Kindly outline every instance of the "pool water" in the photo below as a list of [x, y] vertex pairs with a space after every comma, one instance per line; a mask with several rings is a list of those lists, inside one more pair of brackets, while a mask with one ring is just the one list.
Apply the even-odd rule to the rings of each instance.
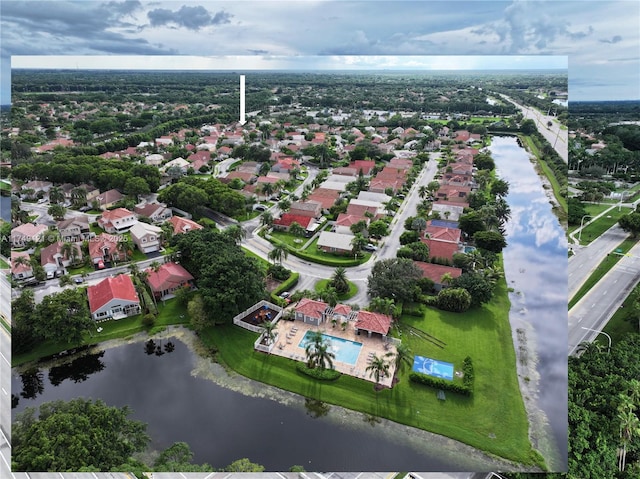
[[[337, 361], [351, 365], [355, 365], [359, 354], [362, 347], [362, 343], [360, 343], [325, 334], [321, 335], [330, 345], [329, 350], [336, 355], [334, 361]], [[309, 341], [312, 331], [307, 331], [307, 332], [300, 342], [298, 346], [299, 347], [304, 349]]]

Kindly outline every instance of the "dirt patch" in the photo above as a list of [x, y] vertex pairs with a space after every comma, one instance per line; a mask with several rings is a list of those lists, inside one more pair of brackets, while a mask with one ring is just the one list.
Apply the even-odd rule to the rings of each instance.
[[279, 286], [283, 282], [272, 278], [267, 278], [266, 283], [266, 288], [269, 293], [273, 292]]

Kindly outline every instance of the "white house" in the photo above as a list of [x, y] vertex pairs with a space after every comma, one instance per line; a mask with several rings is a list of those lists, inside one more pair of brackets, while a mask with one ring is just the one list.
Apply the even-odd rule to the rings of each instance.
[[123, 208], [117, 208], [113, 210], [108, 210], [103, 213], [100, 219], [98, 219], [98, 225], [109, 233], [121, 233], [129, 229], [138, 222], [135, 214], [127, 209]]

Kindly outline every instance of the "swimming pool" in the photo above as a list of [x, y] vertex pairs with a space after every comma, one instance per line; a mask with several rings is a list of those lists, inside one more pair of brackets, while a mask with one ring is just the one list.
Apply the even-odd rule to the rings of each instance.
[[[362, 343], [360, 343], [325, 334], [321, 335], [330, 345], [329, 350], [335, 354], [335, 361], [342, 362], [351, 365], [355, 365], [358, 356], [362, 347]], [[298, 346], [304, 349], [309, 341], [312, 331], [307, 331], [307, 332], [300, 342]]]
[[442, 379], [453, 380], [454, 371], [454, 367], [452, 363], [444, 362], [421, 356], [415, 356], [414, 359], [413, 370], [419, 373], [425, 374]]

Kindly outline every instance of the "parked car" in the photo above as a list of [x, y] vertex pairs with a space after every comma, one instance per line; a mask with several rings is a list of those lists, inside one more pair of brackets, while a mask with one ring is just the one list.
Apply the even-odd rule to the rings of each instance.
[[374, 245], [370, 243], [363, 248], [367, 251], [372, 252], [373, 252], [377, 250], [377, 247]]
[[79, 277], [75, 278], [74, 279], [75, 284], [82, 284], [84, 282], [83, 278]]

